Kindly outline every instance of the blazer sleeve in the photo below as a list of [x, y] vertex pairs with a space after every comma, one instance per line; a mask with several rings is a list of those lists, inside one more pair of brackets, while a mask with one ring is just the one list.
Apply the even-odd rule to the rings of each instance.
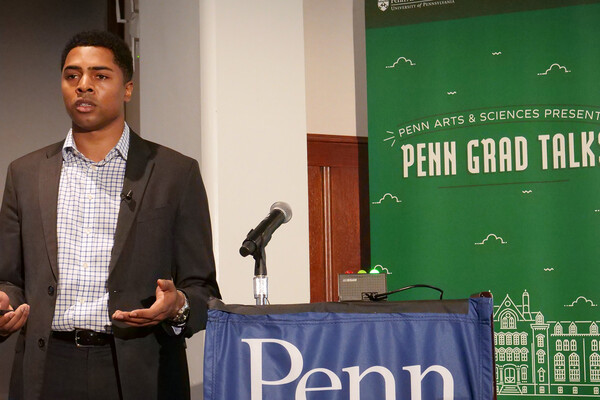
[[[0, 291], [4, 292], [8, 295], [11, 306], [15, 309], [24, 302], [22, 262], [21, 228], [18, 207], [17, 195], [13, 184], [12, 173], [12, 167], [9, 165], [0, 214]], [[0, 336], [0, 343], [5, 341], [9, 336]]]
[[194, 160], [189, 168], [184, 187], [175, 218], [174, 234], [173, 269], [173, 277], [176, 287], [184, 292], [188, 298], [190, 306], [190, 313], [183, 334], [188, 338], [194, 333], [205, 328], [207, 319], [207, 302], [210, 297], [221, 297], [216, 280], [215, 264], [214, 259], [210, 218], [206, 191], [200, 174], [198, 162]]
[[11, 305], [15, 308], [25, 302], [23, 287], [23, 267], [21, 233], [21, 225], [19, 213], [18, 199], [13, 180], [12, 163], [8, 170], [0, 214], [0, 290], [6, 293], [9, 297]]

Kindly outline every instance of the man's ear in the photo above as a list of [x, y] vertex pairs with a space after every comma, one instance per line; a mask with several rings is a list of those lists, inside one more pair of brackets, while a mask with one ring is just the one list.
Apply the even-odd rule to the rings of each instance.
[[125, 89], [124, 102], [129, 102], [131, 98], [134, 86], [133, 81], [130, 81], [125, 84]]

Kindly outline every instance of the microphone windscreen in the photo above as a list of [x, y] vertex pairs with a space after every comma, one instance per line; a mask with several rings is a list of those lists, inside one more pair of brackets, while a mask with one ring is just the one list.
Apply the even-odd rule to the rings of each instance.
[[284, 202], [276, 202], [271, 206], [270, 211], [278, 210], [282, 212], [284, 216], [284, 221], [281, 223], [287, 223], [292, 217], [292, 211], [290, 205]]

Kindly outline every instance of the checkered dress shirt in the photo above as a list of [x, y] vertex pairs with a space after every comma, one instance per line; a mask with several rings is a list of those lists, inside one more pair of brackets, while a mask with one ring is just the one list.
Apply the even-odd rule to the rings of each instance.
[[57, 213], [57, 230], [59, 279], [56, 306], [51, 329], [58, 331], [71, 331], [77, 328], [111, 333], [111, 321], [108, 311], [107, 279], [121, 199], [130, 136], [129, 127], [125, 124], [124, 130], [118, 143], [103, 160], [96, 162], [91, 161], [78, 151], [71, 130], [67, 136], [62, 150], [63, 160], [59, 189]]

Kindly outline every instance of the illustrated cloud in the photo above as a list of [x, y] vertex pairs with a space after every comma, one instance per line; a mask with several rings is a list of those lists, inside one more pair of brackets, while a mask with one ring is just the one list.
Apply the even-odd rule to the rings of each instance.
[[397, 196], [395, 196], [390, 193], [386, 193], [379, 201], [372, 202], [372, 204], [380, 204], [387, 198], [389, 198], [397, 203], [401, 203], [401, 199], [400, 201]]
[[538, 73], [538, 75], [547, 75], [555, 66], [564, 71], [564, 73], [568, 73], [572, 71], [568, 70], [567, 69], [567, 68], [557, 63], [553, 63], [545, 72], [541, 73]]
[[373, 267], [373, 269], [375, 269], [379, 268], [382, 272], [384, 271], [388, 274], [392, 274], [388, 269], [388, 268], [382, 266], [382, 265], [379, 264]]
[[599, 306], [592, 301], [583, 296], [579, 296], [578, 298], [569, 305], [564, 305], [564, 307], [574, 307], [575, 305], [575, 304], [579, 303], [580, 300], [582, 300], [587, 303], [592, 307], [596, 307]]
[[474, 244], [477, 245], [483, 245], [487, 242], [490, 237], [492, 237], [496, 240], [498, 240], [502, 243], [500, 244], [504, 244], [508, 243], [506, 242], [500, 237], [492, 233], [490, 233], [482, 242], [476, 243]]
[[410, 63], [411, 66], [417, 65], [411, 61], [413, 60], [408, 59], [405, 57], [401, 56], [391, 65], [390, 66], [386, 66], [386, 68], [395, 68], [396, 65], [402, 60], [406, 63]]

